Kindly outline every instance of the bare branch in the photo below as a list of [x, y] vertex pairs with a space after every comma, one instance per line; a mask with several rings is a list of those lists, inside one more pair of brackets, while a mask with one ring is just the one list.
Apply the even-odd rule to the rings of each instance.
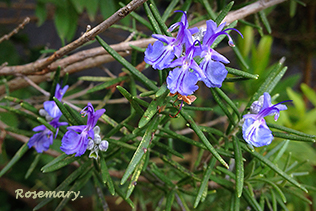
[[23, 29], [25, 25], [29, 23], [30, 19], [29, 17], [26, 17], [22, 23], [12, 31], [8, 34], [5, 35], [0, 38], [0, 43], [5, 40], [9, 40], [12, 35], [13, 37], [13, 35], [18, 33], [20, 29]]
[[[92, 29], [84, 33], [81, 37], [69, 44], [61, 48], [48, 58], [41, 60], [35, 62], [30, 64], [31, 68], [26, 69], [24, 68], [19, 68], [19, 71], [16, 70], [10, 73], [13, 74], [20, 73], [25, 75], [34, 73], [40, 71], [44, 69], [46, 73], [47, 72], [54, 71], [48, 66], [52, 63], [67, 54], [81, 46], [89, 41], [94, 39], [96, 36], [104, 31], [112, 25], [120, 20], [126, 16], [131, 12], [148, 0], [132, 0], [129, 4], [125, 6], [120, 9], [106, 20], [101, 23]], [[6, 71], [3, 69], [4, 73]], [[18, 67], [20, 66], [15, 66]]]

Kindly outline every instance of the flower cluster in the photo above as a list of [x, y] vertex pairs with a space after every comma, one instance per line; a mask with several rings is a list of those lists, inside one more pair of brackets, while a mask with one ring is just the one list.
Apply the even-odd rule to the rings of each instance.
[[266, 124], [264, 117], [271, 115], [274, 115], [275, 122], [279, 116], [279, 112], [288, 108], [280, 103], [288, 102], [290, 101], [285, 101], [278, 103], [274, 105], [271, 104], [271, 99], [270, 94], [266, 92], [261, 96], [259, 97], [258, 101], [253, 102], [250, 108], [251, 114], [247, 114], [242, 117], [245, 119], [242, 129], [243, 137], [246, 142], [256, 147], [260, 147], [263, 146], [268, 145], [272, 142], [273, 138], [272, 132]]
[[81, 112], [84, 116], [87, 115], [87, 125], [72, 126], [68, 127], [68, 130], [62, 139], [62, 144], [60, 149], [68, 155], [76, 153], [75, 156], [80, 156], [84, 154], [87, 149], [93, 151], [90, 153], [90, 157], [98, 158], [98, 150], [106, 151], [108, 147], [108, 141], [102, 141], [99, 134], [100, 130], [96, 124], [98, 120], [102, 115], [105, 111], [105, 109], [102, 109], [95, 111], [90, 102], [88, 104]]
[[[149, 44], [145, 52], [145, 62], [153, 66], [153, 68], [161, 70], [167, 68], [174, 68], [169, 74], [167, 78], [167, 86], [171, 94], [179, 94], [183, 96], [187, 96], [193, 94], [199, 87], [195, 84], [199, 81], [203, 81], [207, 87], [221, 87], [222, 83], [226, 77], [228, 72], [223, 65], [229, 63], [229, 60], [211, 48], [212, 45], [218, 36], [225, 35], [228, 37], [230, 46], [234, 46], [231, 36], [226, 32], [230, 30], [235, 30], [242, 36], [238, 30], [231, 28], [224, 29], [225, 23], [218, 26], [214, 21], [210, 20], [206, 21], [207, 29], [189, 28], [186, 13], [182, 11], [175, 11], [178, 12], [182, 12], [183, 14], [181, 21], [171, 25], [168, 31], [172, 32], [175, 28], [180, 27], [176, 37], [172, 37], [156, 34], [151, 35], [158, 40], [153, 45]], [[200, 57], [202, 60], [199, 65], [195, 59]]]
[[[48, 129], [45, 125], [41, 125], [34, 128], [33, 127], [33, 131], [38, 132], [40, 132], [35, 134], [29, 139], [28, 146], [30, 149], [33, 145], [34, 146], [37, 152], [40, 153], [49, 149], [50, 146], [53, 142], [53, 132]], [[49, 120], [49, 124], [56, 128], [57, 130], [54, 138], [56, 138], [60, 126], [64, 126], [68, 124], [67, 122], [59, 122], [59, 118], [63, 115], [62, 114], [60, 110], [54, 101], [45, 101], [44, 104], [44, 108], [39, 111], [40, 115], [45, 117], [48, 122]], [[68, 84], [63, 88], [62, 89], [58, 83], [56, 86], [55, 93], [55, 97], [60, 101], [68, 88]]]

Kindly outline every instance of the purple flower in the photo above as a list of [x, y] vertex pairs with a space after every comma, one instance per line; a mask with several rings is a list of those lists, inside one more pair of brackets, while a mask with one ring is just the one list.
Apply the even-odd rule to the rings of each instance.
[[264, 117], [270, 115], [274, 115], [275, 122], [279, 118], [279, 113], [281, 110], [285, 110], [288, 108], [281, 103], [288, 102], [290, 101], [284, 101], [280, 103], [274, 105], [271, 104], [271, 98], [269, 93], [265, 92], [260, 98], [251, 105], [250, 109], [252, 114], [247, 114], [243, 116], [245, 120], [242, 127], [243, 137], [246, 142], [256, 147], [260, 147], [265, 145], [269, 145], [273, 139], [272, 133], [266, 124]]
[[205, 78], [205, 75], [199, 65], [195, 62], [194, 57], [199, 46], [195, 46], [192, 42], [192, 36], [188, 40], [185, 55], [173, 61], [170, 65], [170, 67], [176, 67], [174, 70], [170, 71], [167, 80], [167, 86], [170, 91], [170, 93], [174, 94], [178, 92], [180, 94], [185, 96], [193, 94], [198, 88], [196, 84], [200, 78]]
[[[56, 104], [55, 101], [45, 101], [44, 104], [44, 108], [45, 110], [51, 118], [56, 118], [61, 116], [62, 114], [60, 110]], [[63, 88], [60, 87], [60, 84], [57, 84], [56, 86], [55, 93], [55, 97], [60, 101], [67, 90], [69, 86], [67, 85]]]
[[67, 128], [68, 130], [64, 136], [62, 140], [62, 144], [60, 148], [61, 150], [67, 154], [72, 154], [76, 153], [75, 157], [76, 156], [80, 156], [85, 153], [86, 150], [89, 142], [89, 139], [94, 139], [94, 132], [93, 130], [97, 122], [97, 121], [100, 117], [105, 111], [105, 109], [102, 109], [95, 111], [91, 103], [87, 103], [89, 104], [81, 111], [82, 114], [87, 115], [88, 115], [87, 124], [88, 125], [72, 126], [71, 126]]
[[177, 34], [176, 38], [163, 35], [155, 34], [151, 35], [158, 40], [153, 45], [149, 44], [145, 52], [145, 59], [144, 57], [145, 62], [153, 66], [153, 68], [161, 70], [169, 67], [169, 65], [175, 57], [179, 58], [183, 51], [183, 45], [187, 42], [188, 36], [193, 36], [191, 35], [199, 30], [196, 27], [188, 30], [188, 23], [186, 13], [182, 11], [174, 11], [177, 12], [182, 12], [183, 14], [181, 21], [174, 24], [167, 30], [172, 31], [179, 26], [179, 30]]
[[37, 132], [42, 131], [39, 133], [37, 133], [32, 136], [29, 140], [28, 144], [27, 144], [29, 148], [31, 148], [33, 145], [38, 153], [42, 153], [44, 151], [48, 150], [50, 146], [53, 142], [53, 132], [48, 129], [43, 125], [41, 125], [34, 128], [33, 127], [33, 131]]
[[[50, 146], [53, 142], [53, 132], [48, 129], [47, 129], [45, 125], [41, 125], [34, 128], [33, 127], [33, 131], [38, 132], [40, 132], [39, 133], [34, 134], [29, 140], [28, 144], [27, 144], [30, 149], [33, 145], [38, 153], [42, 153], [44, 151], [48, 150]], [[52, 125], [52, 126], [57, 129], [55, 136], [56, 139], [56, 137], [60, 126], [63, 126], [69, 124], [66, 122], [59, 122], [59, 117], [54, 119], [48, 124]]]
[[242, 36], [240, 32], [236, 29], [230, 28], [223, 30], [225, 23], [222, 24], [217, 27], [217, 24], [211, 20], [206, 21], [207, 28], [203, 38], [202, 51], [199, 56], [204, 59], [202, 61], [200, 64], [201, 70], [202, 68], [206, 76], [206, 77], [202, 79], [206, 86], [211, 87], [221, 87], [223, 82], [226, 77], [228, 72], [225, 67], [223, 63], [228, 64], [229, 60], [211, 48], [211, 46], [219, 35], [226, 35], [229, 39], [229, 45], [234, 46], [232, 39], [226, 31], [230, 30], [234, 30], [238, 32]]

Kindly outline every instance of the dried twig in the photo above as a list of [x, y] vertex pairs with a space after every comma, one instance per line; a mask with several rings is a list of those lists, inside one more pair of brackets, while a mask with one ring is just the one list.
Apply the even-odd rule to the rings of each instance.
[[29, 17], [26, 17], [22, 23], [12, 31], [8, 34], [5, 35], [0, 38], [0, 43], [5, 40], [9, 40], [12, 35], [13, 37], [13, 35], [18, 33], [20, 29], [23, 29], [25, 25], [29, 23], [30, 19]]
[[125, 6], [120, 9], [106, 20], [90, 30], [86, 32], [80, 37], [76, 40], [65, 46], [56, 51], [53, 55], [45, 59], [36, 61], [36, 62], [29, 64], [27, 69], [23, 68], [23, 66], [15, 66], [15, 68], [11, 67], [11, 74], [21, 73], [25, 75], [30, 74], [44, 70], [45, 72], [49, 72], [54, 71], [49, 65], [60, 58], [81, 46], [89, 41], [94, 39], [96, 36], [104, 31], [112, 25], [117, 22], [123, 18], [131, 12], [148, 0], [132, 0], [129, 4]]

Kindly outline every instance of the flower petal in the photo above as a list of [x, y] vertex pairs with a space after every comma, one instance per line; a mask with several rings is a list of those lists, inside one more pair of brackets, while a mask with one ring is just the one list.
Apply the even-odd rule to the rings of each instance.
[[202, 79], [206, 86], [211, 87], [221, 87], [222, 85], [222, 83], [226, 77], [228, 72], [225, 68], [225, 67], [222, 63], [210, 60], [203, 60], [200, 65], [200, 67], [204, 70], [206, 77], [207, 78]]
[[69, 155], [72, 154], [76, 153], [75, 157], [76, 156], [80, 156], [86, 152], [84, 151], [86, 151], [89, 139], [88, 138], [88, 134], [84, 132], [80, 134], [78, 134], [75, 132], [71, 130], [69, 132], [68, 130], [62, 139], [62, 144], [60, 148], [62, 151]]
[[264, 119], [262, 119], [263, 121], [256, 120], [253, 118], [249, 118], [247, 119], [246, 119], [242, 127], [243, 135], [244, 140], [248, 143], [256, 147], [259, 147], [267, 145], [271, 143], [273, 139], [272, 133], [270, 129], [266, 126]]

